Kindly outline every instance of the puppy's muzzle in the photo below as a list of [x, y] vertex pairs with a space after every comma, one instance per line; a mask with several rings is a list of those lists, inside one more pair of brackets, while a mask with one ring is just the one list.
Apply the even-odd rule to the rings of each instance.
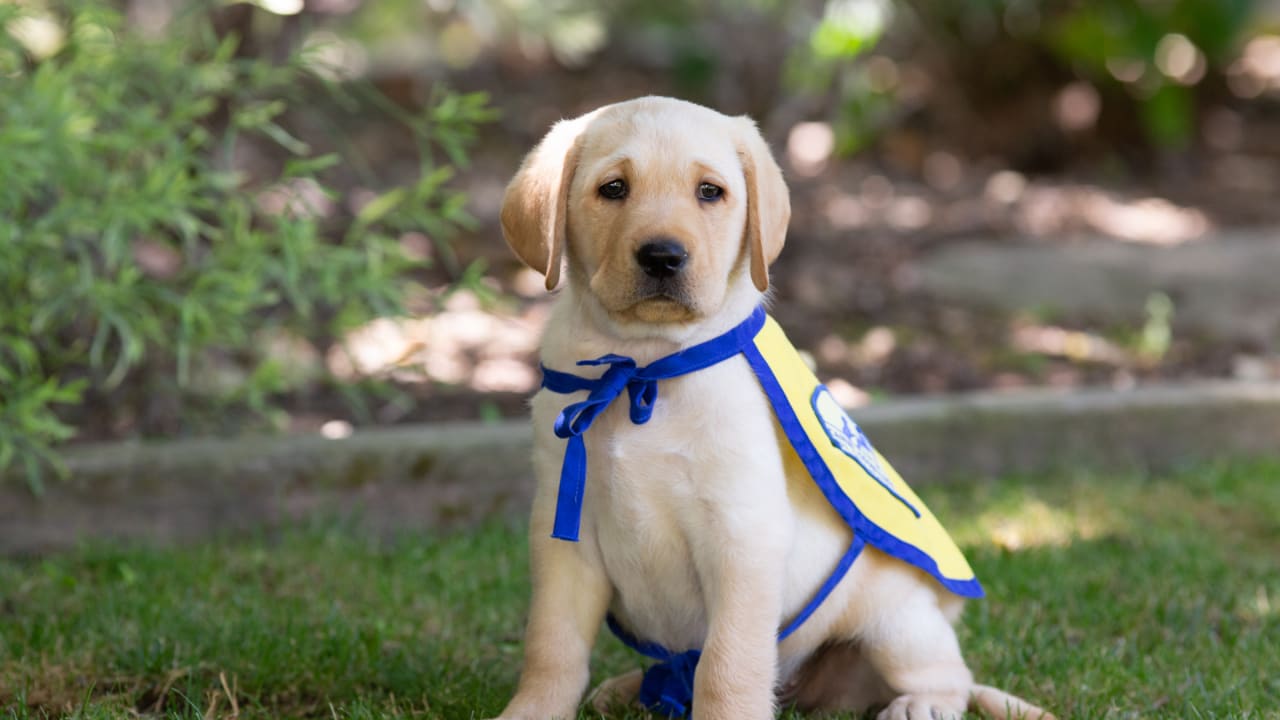
[[668, 279], [677, 275], [686, 264], [689, 255], [685, 247], [674, 239], [663, 237], [658, 237], [650, 240], [638, 248], [635, 255], [636, 261], [647, 276], [660, 280]]

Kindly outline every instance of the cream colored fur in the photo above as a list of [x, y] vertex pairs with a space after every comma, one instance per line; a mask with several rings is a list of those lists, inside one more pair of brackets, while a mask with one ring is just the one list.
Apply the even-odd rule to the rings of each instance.
[[[631, 423], [625, 401], [614, 402], [585, 433], [588, 465], [580, 543], [550, 538], [565, 443], [551, 432], [561, 408], [581, 398], [542, 391], [532, 399], [537, 485], [530, 530], [533, 589], [521, 679], [502, 720], [574, 718], [589, 680], [588, 657], [607, 610], [643, 638], [674, 650], [702, 647], [695, 683], [694, 719], [700, 720], [763, 720], [774, 717], [779, 698], [815, 710], [860, 709], [882, 704], [881, 720], [958, 717], [971, 703], [998, 717], [1052, 717], [1025, 702], [973, 682], [952, 628], [962, 603], [925, 574], [868, 547], [823, 606], [780, 647], [774, 638], [781, 623], [803, 607], [851, 541], [851, 533], [810, 481], [793, 454], [782, 454], [770, 406], [741, 356], [662, 383], [653, 419], [641, 426]], [[663, 97], [615, 104], [556, 126], [527, 159], [508, 189], [502, 215], [504, 233], [517, 254], [556, 286], [564, 262], [567, 277], [543, 337], [541, 359], [549, 367], [587, 375], [575, 362], [617, 352], [644, 364], [729, 330], [764, 300], [768, 266], [782, 248], [790, 209], [783, 176], [752, 122]], [[639, 246], [658, 236], [676, 239], [690, 254], [676, 284], [656, 291], [635, 260]], [[592, 697], [597, 706], [634, 700], [641, 676], [633, 673], [604, 682]], [[619, 178], [630, 185], [625, 200], [602, 199], [598, 187]], [[706, 203], [694, 194], [707, 181], [725, 190], [722, 200]]]

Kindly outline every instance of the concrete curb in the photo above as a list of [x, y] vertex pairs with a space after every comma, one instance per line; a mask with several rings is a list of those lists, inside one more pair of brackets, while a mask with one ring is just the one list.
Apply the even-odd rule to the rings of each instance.
[[[14, 477], [0, 483], [0, 554], [31, 554], [102, 538], [182, 540], [294, 522], [318, 515], [351, 516], [378, 529], [458, 527], [500, 514], [523, 514], [534, 489], [528, 459], [531, 434], [525, 422], [406, 427], [359, 432], [341, 441], [312, 436], [78, 446], [65, 451], [71, 479], [54, 483], [37, 499]], [[857, 409], [852, 414], [881, 451], [918, 487], [934, 482], [1008, 473], [1041, 474], [1065, 467], [1161, 469], [1223, 455], [1280, 455], [1280, 383], [1236, 383], [1224, 382], [1115, 391], [1100, 390], [987, 393], [894, 401]]]

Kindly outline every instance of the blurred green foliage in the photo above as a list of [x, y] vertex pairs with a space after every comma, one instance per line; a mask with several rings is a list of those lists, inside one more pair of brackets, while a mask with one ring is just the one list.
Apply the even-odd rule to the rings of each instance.
[[897, 105], [893, 89], [879, 78], [871, 65], [862, 61], [878, 45], [890, 27], [895, 15], [894, 6], [887, 0], [826, 0], [821, 16], [810, 19], [807, 42], [799, 44], [790, 52], [786, 77], [789, 86], [801, 92], [834, 98], [831, 121], [836, 138], [835, 152], [850, 155], [866, 146], [884, 126]]
[[[1087, 82], [1100, 92], [1104, 113], [1129, 118], [1157, 149], [1183, 148], [1193, 139], [1198, 112], [1255, 28], [1262, 0], [801, 0], [684, 0], [680, 2], [557, 0], [479, 0], [473, 1], [357, 0], [349, 18], [330, 23], [341, 35], [365, 47], [385, 65], [434, 63], [456, 70], [519, 56], [537, 65], [550, 56], [567, 70], [588, 68], [604, 76], [620, 68], [648, 73], [668, 92], [715, 104], [717, 87], [738, 85], [731, 98], [750, 95], [750, 106], [731, 108], [763, 114], [801, 95], [814, 120], [827, 119], [836, 131], [837, 152], [851, 153], [866, 147], [882, 132], [933, 101], [966, 103], [980, 112], [991, 108], [992, 90], [1035, 98], [1071, 79]], [[904, 88], [907, 69], [946, 88], [946, 99], [922, 97]], [[781, 84], [772, 75], [782, 65]]]
[[[1184, 147], [1193, 136], [1195, 116], [1194, 87], [1211, 67], [1221, 70], [1244, 38], [1257, 3], [1253, 0], [1171, 0], [1163, 3], [1140, 0], [1090, 0], [1074, 5], [1069, 11], [1051, 16], [1042, 36], [1043, 41], [1077, 72], [1096, 83], [1122, 85], [1137, 102], [1146, 133], [1158, 146]], [[1175, 61], [1183, 65], [1182, 72], [1168, 72]], [[1169, 57], [1180, 50], [1185, 60]], [[1132, 76], [1126, 76], [1125, 65], [1131, 66]]]
[[1041, 67], [1041, 81], [1071, 75], [1104, 90], [1104, 98], [1115, 104], [1123, 100], [1136, 109], [1145, 135], [1158, 148], [1183, 148], [1191, 141], [1195, 130], [1198, 96], [1205, 92], [1204, 80], [1222, 75], [1253, 30], [1261, 0], [1080, 0], [1074, 3], [1057, 0], [980, 0], [958, 3], [947, 0], [904, 0], [903, 6], [910, 8], [912, 19], [929, 39], [940, 40], [946, 67], [963, 66], [975, 56], [989, 61], [988, 73], [998, 78], [1010, 71], [998, 65], [1025, 62], [1027, 58], [1053, 58], [1058, 67]]
[[[233, 358], [246, 380], [222, 394], [244, 408], [266, 413], [268, 396], [283, 389], [287, 372], [261, 350], [267, 333], [328, 341], [375, 316], [401, 313], [407, 275], [427, 262], [402, 248], [400, 236], [412, 230], [440, 241], [454, 225], [467, 222], [463, 197], [446, 186], [478, 124], [492, 116], [483, 97], [440, 93], [421, 114], [383, 105], [408, 127], [420, 150], [420, 177], [372, 198], [345, 220], [333, 221], [322, 208], [344, 207], [347, 199], [323, 183], [325, 172], [346, 159], [317, 151], [286, 129], [290, 109], [321, 97], [352, 102], [352, 88], [323, 81], [305, 54], [277, 63], [238, 55], [238, 37], [218, 37], [206, 11], [193, 7], [154, 38], [131, 31], [109, 1], [78, 0], [47, 7], [0, 3], [0, 315], [0, 473], [17, 464], [35, 489], [57, 462], [50, 445], [74, 436], [74, 406], [92, 401], [118, 415], [141, 414], [145, 404], [187, 402], [196, 383], [210, 384], [209, 352]], [[283, 161], [249, 172], [238, 169], [235, 159], [248, 142], [273, 149]]]
[[[838, 153], [855, 153], [927, 100], [909, 96], [893, 73], [909, 66], [981, 109], [990, 105], [988, 91], [1014, 76], [1050, 86], [1074, 78], [1100, 89], [1103, 103], [1113, 114], [1135, 116], [1140, 129], [1156, 148], [1184, 148], [1194, 135], [1199, 99], [1212, 91], [1212, 79], [1221, 76], [1251, 32], [1261, 0], [829, 0], [691, 0], [663, 3], [630, 0], [602, 3], [574, 0], [533, 3], [516, 0], [484, 0], [477, 2], [384, 0], [360, 3], [341, 32], [365, 46], [421, 54], [452, 68], [464, 68], [508, 52], [536, 60], [548, 55], [566, 67], [611, 72], [617, 65], [664, 74], [672, 91], [697, 100], [712, 101], [716, 84], [750, 83], [757, 112], [801, 94], [834, 126]], [[761, 88], [773, 84], [768, 63], [761, 64], [754, 78], [736, 72], [753, 64], [743, 56], [772, 57], [778, 49], [785, 60], [782, 86], [771, 88], [771, 103], [760, 102]]]

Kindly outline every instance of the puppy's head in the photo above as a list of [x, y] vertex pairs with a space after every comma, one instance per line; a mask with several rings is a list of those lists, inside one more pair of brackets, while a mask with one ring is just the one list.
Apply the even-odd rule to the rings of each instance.
[[526, 159], [507, 190], [501, 214], [504, 235], [518, 257], [545, 276], [548, 290], [558, 284], [563, 256], [567, 258], [571, 282], [586, 289], [616, 323], [690, 323], [717, 313], [734, 284], [751, 282], [760, 293], [768, 288], [768, 267], [782, 249], [790, 213], [789, 195], [780, 170], [751, 119], [730, 117], [685, 101], [650, 97], [607, 106], [579, 118], [558, 123]]

